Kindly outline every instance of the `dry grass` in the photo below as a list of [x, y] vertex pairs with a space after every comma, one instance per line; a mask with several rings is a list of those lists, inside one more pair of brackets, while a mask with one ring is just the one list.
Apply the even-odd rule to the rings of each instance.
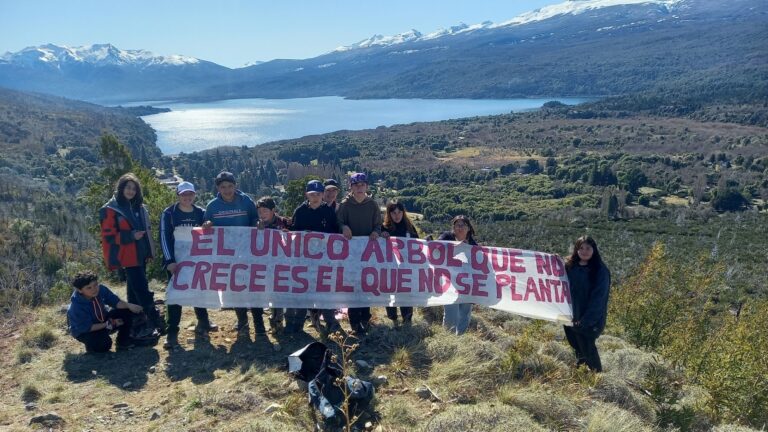
[[[652, 430], [654, 408], [650, 400], [637, 392], [625, 380], [640, 380], [654, 357], [613, 336], [600, 337], [599, 344], [607, 373], [600, 375], [573, 368], [574, 358], [557, 325], [536, 322], [492, 310], [480, 309], [473, 316], [474, 330], [458, 337], [426, 322], [419, 312], [413, 326], [394, 328], [381, 310], [374, 310], [376, 324], [353, 357], [370, 363], [374, 368], [355, 372], [365, 380], [384, 375], [388, 381], [377, 386], [375, 406], [382, 431], [441, 431], [464, 430], [489, 431], [532, 430]], [[191, 308], [184, 308], [181, 338], [182, 349], [169, 352], [159, 347], [144, 347], [101, 355], [84, 354], [82, 345], [66, 334], [65, 317], [58, 308], [36, 310], [36, 320], [17, 331], [9, 352], [30, 351], [28, 362], [20, 364], [15, 356], [4, 356], [0, 395], [8, 403], [0, 416], [0, 429], [26, 430], [30, 417], [54, 411], [63, 417], [65, 430], [128, 430], [167, 431], [192, 430], [253, 431], [311, 431], [314, 423], [305, 393], [296, 388], [285, 371], [285, 356], [312, 340], [312, 335], [293, 338], [260, 337], [242, 341], [226, 330], [210, 334], [210, 339], [196, 338], [187, 328], [195, 324]], [[211, 311], [212, 319], [225, 330], [236, 321], [232, 311]], [[680, 404], [695, 406], [707, 397], [694, 387]], [[419, 398], [414, 389], [427, 384], [438, 397], [432, 400]], [[280, 406], [268, 415], [264, 412], [272, 403]], [[29, 401], [38, 406], [31, 412], [23, 407]]]

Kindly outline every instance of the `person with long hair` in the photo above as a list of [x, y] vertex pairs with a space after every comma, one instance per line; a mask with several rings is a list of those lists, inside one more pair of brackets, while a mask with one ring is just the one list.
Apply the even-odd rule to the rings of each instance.
[[106, 265], [109, 270], [123, 269], [127, 280], [127, 295], [128, 303], [140, 305], [154, 325], [160, 331], [164, 330], [164, 325], [154, 305], [154, 294], [149, 288], [146, 272], [146, 264], [150, 262], [155, 254], [150, 234], [151, 230], [148, 212], [143, 202], [142, 188], [139, 180], [134, 173], [126, 173], [117, 180], [114, 196], [99, 210], [103, 256]]
[[[472, 303], [465, 303], [461, 304], [444, 305], [443, 327], [459, 335], [465, 333], [469, 326], [471, 318]], [[475, 231], [469, 218], [464, 215], [458, 215], [451, 220], [452, 231], [442, 233], [437, 240], [463, 242], [472, 245], [477, 245], [475, 238]]]
[[[387, 205], [384, 221], [382, 225], [382, 238], [395, 237], [402, 237], [419, 238], [418, 232], [410, 219], [404, 206], [401, 202], [395, 201], [390, 201]], [[404, 325], [409, 325], [412, 323], [413, 311], [413, 307], [400, 306], [400, 311]], [[386, 307], [386, 312], [389, 319], [396, 325], [398, 324], [397, 307]]]
[[570, 290], [573, 312], [573, 326], [564, 326], [565, 334], [569, 343], [574, 350], [577, 360], [577, 366], [584, 364], [590, 369], [596, 372], [602, 372], [601, 360], [595, 342], [605, 328], [611, 277], [609, 270], [602, 260], [597, 244], [590, 236], [582, 236], [575, 241], [572, 251], [565, 264], [567, 273], [570, 283]]

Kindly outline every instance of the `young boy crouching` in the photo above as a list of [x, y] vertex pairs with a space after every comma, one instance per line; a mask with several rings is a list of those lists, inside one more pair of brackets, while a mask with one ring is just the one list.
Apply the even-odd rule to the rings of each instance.
[[108, 352], [113, 344], [109, 335], [113, 332], [117, 331], [116, 346], [117, 350], [134, 346], [130, 334], [132, 315], [144, 311], [141, 306], [123, 301], [107, 287], [98, 283], [98, 278], [93, 272], [79, 272], [71, 282], [75, 289], [71, 297], [71, 302], [67, 310], [68, 326], [73, 337], [84, 344], [87, 352]]

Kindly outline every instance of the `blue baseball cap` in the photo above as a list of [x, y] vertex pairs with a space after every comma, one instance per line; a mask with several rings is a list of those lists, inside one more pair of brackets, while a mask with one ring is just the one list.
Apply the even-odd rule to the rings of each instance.
[[324, 192], [324, 187], [322, 183], [318, 180], [312, 180], [307, 183], [305, 191], [308, 192], [315, 192], [320, 193]]
[[366, 174], [365, 173], [357, 172], [359, 173], [355, 173], [350, 176], [350, 184], [364, 183], [368, 183]]
[[177, 185], [176, 190], [177, 195], [181, 195], [182, 193], [192, 191], [190, 192], [196, 193], [195, 188], [193, 184], [189, 182], [185, 181], [183, 181]]

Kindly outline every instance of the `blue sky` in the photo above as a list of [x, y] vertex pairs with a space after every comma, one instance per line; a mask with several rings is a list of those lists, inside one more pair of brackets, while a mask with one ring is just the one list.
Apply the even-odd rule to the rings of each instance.
[[94, 43], [111, 43], [122, 49], [146, 49], [161, 55], [178, 54], [196, 57], [231, 67], [240, 67], [249, 62], [279, 58], [305, 58], [317, 56], [342, 45], [352, 44], [375, 34], [391, 35], [414, 29], [427, 33], [462, 22], [473, 24], [484, 21], [503, 22], [524, 12], [563, 1], [559, 0], [460, 1], [456, 0], [427, 1], [411, 0], [365, 1], [329, 1], [183, 0], [135, 0], [127, 1], [93, 0], [0, 0], [0, 54], [47, 43], [71, 46], [88, 45]]

